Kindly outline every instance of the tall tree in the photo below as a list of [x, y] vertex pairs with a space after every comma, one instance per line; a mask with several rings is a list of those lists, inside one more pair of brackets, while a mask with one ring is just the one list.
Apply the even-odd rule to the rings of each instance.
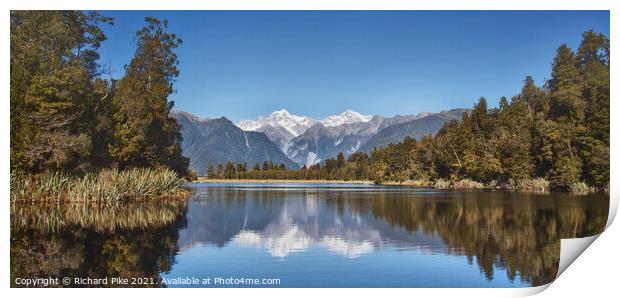
[[206, 173], [208, 178], [214, 178], [215, 176], [215, 170], [212, 162], [209, 162], [208, 165]]
[[148, 167], [167, 166], [181, 175], [187, 175], [189, 160], [181, 155], [181, 139], [180, 128], [175, 119], [168, 115], [173, 106], [173, 102], [168, 101], [168, 96], [174, 92], [173, 85], [179, 73], [177, 56], [174, 50], [183, 42], [175, 34], [166, 32], [167, 22], [150, 17], [146, 17], [146, 26], [136, 33], [137, 48], [133, 58], [127, 67], [124, 77], [117, 82], [114, 99], [116, 110], [114, 117], [116, 124], [114, 134], [114, 142], [110, 146], [110, 152], [121, 168], [130, 167]]
[[224, 173], [225, 178], [230, 179], [234, 177], [235, 173], [235, 167], [233, 162], [229, 160], [230, 161], [227, 161], [226, 167]]
[[585, 110], [586, 106], [582, 97], [580, 77], [577, 67], [577, 59], [574, 53], [568, 46], [564, 44], [559, 47], [553, 63], [552, 78], [550, 81], [550, 88], [551, 108], [549, 114], [551, 118], [556, 121], [558, 128], [559, 135], [555, 140], [553, 147], [554, 158], [552, 167], [549, 173], [549, 178], [554, 188], [561, 189], [565, 189], [580, 179], [582, 167], [582, 163], [581, 159], [578, 155], [576, 144], [576, 139], [584, 130]]

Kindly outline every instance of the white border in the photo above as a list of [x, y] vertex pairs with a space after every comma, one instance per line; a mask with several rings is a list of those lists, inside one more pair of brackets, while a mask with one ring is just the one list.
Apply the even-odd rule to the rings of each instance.
[[[1, 260], [3, 277], [0, 281], [5, 297], [21, 295], [54, 296], [108, 296], [111, 292], [102, 290], [66, 289], [55, 290], [35, 289], [9, 289], [9, 225], [9, 116], [9, 9], [82, 9], [115, 10], [119, 9], [134, 10], [184, 10], [188, 9], [209, 10], [402, 10], [406, 9], [425, 10], [611, 10], [611, 36], [612, 46], [617, 39], [618, 9], [619, 1], [587, 0], [421, 0], [258, 0], [143, 0], [125, 1], [113, 0], [86, 1], [70, 0], [61, 1], [27, 0], [2, 1], [4, 20], [0, 25], [4, 45], [0, 50], [5, 61], [1, 84], [5, 102], [4, 109], [0, 109], [1, 127], [2, 131], [0, 167], [2, 171], [0, 182], [5, 199], [2, 208], [4, 228], [0, 228], [4, 251]], [[593, 291], [610, 296], [617, 296], [617, 269], [619, 264], [618, 251], [620, 240], [620, 230], [617, 224], [608, 228], [548, 289], [541, 294], [542, 297], [567, 297], [591, 295]], [[201, 289], [176, 289], [174, 295], [216, 295], [279, 296], [314, 297], [318, 295], [340, 296], [361, 295], [383, 296], [412, 295], [450, 297], [460, 296], [483, 297], [514, 296], [532, 295], [548, 287], [544, 286], [539, 288], [521, 289], [306, 289], [302, 290], [290, 289], [208, 289], [206, 293]], [[611, 178], [611, 202], [609, 225], [616, 213], [620, 191], [617, 183], [618, 155], [618, 123], [613, 120], [618, 118], [618, 108], [613, 99], [619, 85], [617, 80], [618, 66], [617, 60], [612, 60], [611, 122], [612, 141]], [[170, 295], [166, 290], [146, 290], [148, 296], [163, 297]], [[114, 294], [137, 294], [135, 289], [114, 289]]]

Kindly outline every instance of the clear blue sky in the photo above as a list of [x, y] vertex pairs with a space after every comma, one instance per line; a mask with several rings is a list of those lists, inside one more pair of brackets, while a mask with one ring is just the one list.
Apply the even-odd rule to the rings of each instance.
[[591, 29], [609, 35], [609, 12], [603, 11], [359, 11], [103, 11], [104, 15], [114, 17], [115, 25], [104, 28], [107, 38], [100, 50], [101, 62], [110, 64], [115, 78], [121, 77], [135, 50], [134, 34], [144, 23], [144, 15], [169, 20], [169, 30], [178, 34], [184, 41], [178, 52], [181, 73], [175, 86], [177, 91], [171, 98], [176, 101], [176, 109], [187, 111], [202, 117], [225, 116], [234, 121], [253, 118], [284, 108], [295, 114], [321, 118], [350, 109], [366, 114], [379, 114], [388, 116], [471, 106], [481, 96], [485, 96], [491, 105], [496, 105], [502, 95], [509, 97], [519, 92], [525, 75], [532, 75], [539, 84], [550, 77], [551, 64], [556, 48], [563, 42], [576, 49], [582, 32]]

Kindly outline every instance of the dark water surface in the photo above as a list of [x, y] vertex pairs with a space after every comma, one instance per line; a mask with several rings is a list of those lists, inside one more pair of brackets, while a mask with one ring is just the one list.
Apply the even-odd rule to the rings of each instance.
[[[17, 205], [11, 207], [11, 284], [16, 287], [15, 278], [54, 277], [126, 278], [138, 282], [127, 286], [159, 287], [167, 281], [167, 287], [182, 286], [373, 287], [524, 287], [551, 282], [556, 276], [560, 253], [560, 238], [582, 237], [600, 233], [607, 221], [609, 196], [573, 196], [565, 194], [542, 195], [504, 192], [462, 192], [415, 188], [349, 185], [187, 185], [193, 192], [188, 201], [126, 203], [102, 207], [75, 205]], [[254, 279], [260, 282], [273, 283], [262, 279], [279, 279], [279, 284], [273, 285], [228, 284], [215, 284], [215, 278]], [[194, 277], [199, 284], [174, 284]]]

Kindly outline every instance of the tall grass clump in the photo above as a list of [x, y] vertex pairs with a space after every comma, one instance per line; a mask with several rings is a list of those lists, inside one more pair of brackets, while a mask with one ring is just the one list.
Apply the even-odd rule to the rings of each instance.
[[510, 181], [514, 189], [518, 191], [539, 192], [550, 192], [550, 182], [543, 178], [534, 178], [532, 179], [521, 179], [514, 181]]
[[570, 192], [577, 195], [584, 195], [596, 192], [595, 188], [590, 187], [584, 182], [575, 182], [570, 185]]
[[438, 179], [434, 181], [433, 186], [434, 187], [437, 189], [449, 189], [450, 187], [450, 181], [442, 179]]
[[21, 176], [11, 173], [11, 201], [58, 201], [62, 200], [84, 202], [105, 202], [127, 200], [151, 199], [164, 196], [180, 196], [184, 191], [179, 187], [184, 181], [174, 172], [166, 168], [151, 169], [147, 168], [134, 168], [126, 170], [120, 170], [114, 169], [104, 170], [96, 174], [90, 173], [80, 177], [76, 177], [61, 173], [51, 173], [35, 176]]
[[455, 189], [483, 189], [487, 187], [483, 184], [483, 183], [469, 179], [465, 179], [459, 180], [454, 182], [451, 186]]
[[60, 200], [69, 188], [71, 183], [71, 176], [64, 172], [47, 172], [35, 177], [31, 177], [15, 172], [11, 172], [10, 177], [10, 195], [12, 200], [34, 200], [45, 197], [49, 200]]

